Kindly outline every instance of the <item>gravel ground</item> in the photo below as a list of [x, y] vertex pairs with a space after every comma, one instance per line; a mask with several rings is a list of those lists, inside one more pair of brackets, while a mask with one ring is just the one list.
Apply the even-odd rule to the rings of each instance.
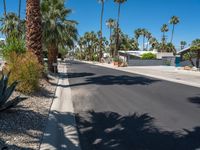
[[[56, 84], [58, 80], [57, 78], [51, 78], [50, 83], [44, 80], [41, 80], [40, 84], [40, 88], [37, 93], [34, 94], [30, 96], [28, 96], [28, 98], [22, 102], [15, 108], [2, 112], [0, 112], [0, 149], [10, 150], [14, 150], [27, 149], [32, 150], [39, 149], [40, 142], [42, 138], [43, 132], [45, 130], [45, 126], [47, 121], [49, 111], [54, 95], [56, 88]], [[13, 95], [15, 96], [19, 94], [20, 93], [15, 92]]]

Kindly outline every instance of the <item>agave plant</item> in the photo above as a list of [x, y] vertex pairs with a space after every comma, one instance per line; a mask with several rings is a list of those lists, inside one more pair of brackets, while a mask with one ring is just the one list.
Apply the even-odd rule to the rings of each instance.
[[9, 99], [16, 87], [18, 83], [18, 81], [13, 82], [9, 87], [8, 85], [8, 81], [10, 73], [9, 73], [6, 75], [2, 74], [2, 76], [0, 82], [0, 111], [3, 111], [10, 108], [15, 106], [22, 100], [19, 96], [11, 100], [9, 100]]

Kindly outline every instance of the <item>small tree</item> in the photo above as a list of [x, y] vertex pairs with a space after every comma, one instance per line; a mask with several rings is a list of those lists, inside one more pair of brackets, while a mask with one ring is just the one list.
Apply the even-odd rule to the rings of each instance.
[[185, 59], [190, 61], [193, 67], [194, 66], [195, 66], [193, 61], [192, 58], [196, 58], [196, 67], [199, 68], [200, 54], [200, 39], [197, 39], [193, 41], [189, 52], [184, 55], [184, 57]]
[[148, 52], [150, 53], [144, 53], [141, 58], [142, 59], [156, 59], [156, 55], [152, 53]]

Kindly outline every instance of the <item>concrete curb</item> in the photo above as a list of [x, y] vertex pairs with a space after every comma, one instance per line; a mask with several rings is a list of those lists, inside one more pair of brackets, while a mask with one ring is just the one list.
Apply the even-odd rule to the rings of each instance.
[[71, 97], [71, 90], [69, 86], [69, 82], [67, 77], [67, 69], [66, 64], [63, 64], [59, 66], [59, 71], [61, 75], [59, 78], [58, 84], [52, 106], [50, 112], [47, 125], [46, 128], [41, 145], [40, 146], [40, 150], [81, 150], [79, 142], [78, 131], [77, 132], [75, 117], [74, 110]]
[[181, 80], [168, 78], [166, 77], [159, 76], [146, 73], [142, 73], [137, 71], [130, 70], [126, 70], [122, 68], [116, 67], [112, 67], [107, 65], [101, 64], [97, 62], [93, 63], [95, 62], [90, 62], [77, 60], [75, 61], [79, 61], [81, 62], [95, 65], [99, 66], [113, 69], [126, 72], [131, 73], [137, 74], [150, 77], [159, 79], [172, 82], [181, 84], [195, 87], [200, 88], [200, 84], [194, 83], [189, 82]]

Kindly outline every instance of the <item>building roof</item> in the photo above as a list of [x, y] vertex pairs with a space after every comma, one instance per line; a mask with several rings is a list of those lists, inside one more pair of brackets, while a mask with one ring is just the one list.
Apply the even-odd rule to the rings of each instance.
[[188, 48], [185, 48], [177, 52], [178, 55], [185, 52], [190, 50], [191, 47], [186, 47]]

